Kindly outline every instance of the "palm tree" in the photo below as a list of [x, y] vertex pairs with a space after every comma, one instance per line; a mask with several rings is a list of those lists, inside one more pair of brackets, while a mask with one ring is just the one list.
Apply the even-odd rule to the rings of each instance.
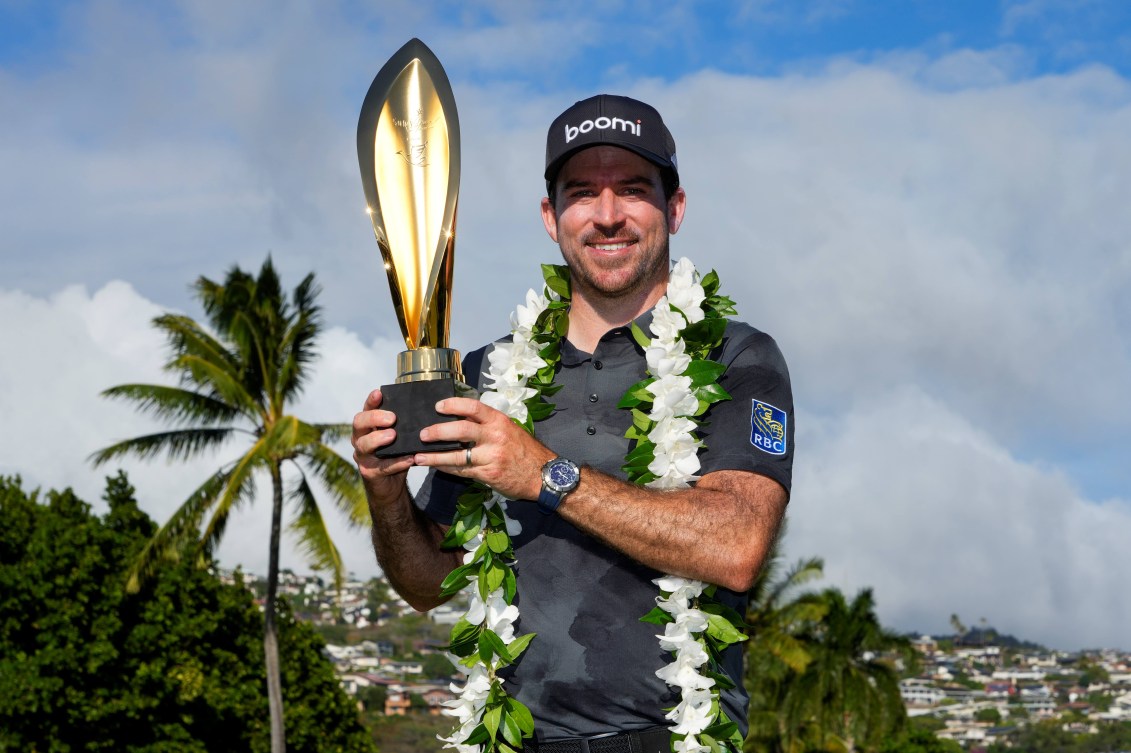
[[[349, 435], [348, 424], [309, 424], [285, 412], [300, 393], [315, 353], [314, 344], [320, 329], [320, 309], [315, 303], [319, 290], [310, 273], [287, 298], [269, 257], [256, 277], [233, 266], [222, 285], [201, 276], [194, 287], [212, 331], [186, 316], [167, 314], [155, 318], [154, 325], [166, 334], [172, 354], [165, 368], [179, 377], [179, 385], [127, 384], [106, 389], [103, 396], [131, 401], [138, 409], [173, 425], [170, 430], [122, 441], [92, 455], [96, 466], [126, 455], [148, 459], [163, 453], [171, 460], [186, 460], [221, 447], [229, 440], [245, 435], [250, 445], [205, 480], [146, 544], [128, 575], [128, 587], [133, 592], [165, 562], [177, 559], [188, 544], [202, 565], [209, 562], [233, 511], [254, 501], [254, 477], [264, 471], [271, 480], [272, 504], [264, 636], [272, 753], [285, 752], [285, 743], [276, 618], [280, 534], [285, 496], [293, 507], [292, 525], [314, 569], [332, 571], [336, 586], [342, 585], [343, 567], [310, 484], [312, 478], [322, 483], [333, 502], [355, 526], [368, 522], [366, 502], [355, 467], [326, 444]], [[292, 477], [284, 489], [283, 466]]]
[[876, 751], [885, 738], [901, 730], [907, 721], [899, 689], [899, 674], [893, 662], [885, 656], [893, 656], [912, 668], [916, 662], [916, 654], [908, 638], [883, 629], [875, 612], [875, 604], [871, 589], [864, 589], [849, 603], [838, 589], [827, 589], [820, 595], [826, 606], [825, 616], [812, 627], [812, 634], [807, 638], [812, 659], [791, 682], [783, 703], [783, 717], [795, 726], [787, 731], [787, 737], [804, 740], [804, 748], [831, 751]]
[[744, 748], [749, 753], [781, 753], [794, 749], [792, 741], [786, 737], [787, 730], [802, 727], [801, 720], [785, 720], [781, 713], [791, 680], [803, 672], [812, 659], [812, 649], [807, 640], [811, 634], [810, 626], [820, 621], [827, 608], [818, 594], [802, 591], [805, 585], [822, 576], [824, 563], [818, 558], [800, 560], [784, 572], [779, 549], [776, 544], [763, 566], [751, 591], [746, 617], [750, 639], [746, 642], [746, 687], [750, 695], [749, 729]]

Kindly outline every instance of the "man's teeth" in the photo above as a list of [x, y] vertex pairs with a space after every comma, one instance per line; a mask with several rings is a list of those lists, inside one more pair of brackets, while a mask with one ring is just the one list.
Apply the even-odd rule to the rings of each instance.
[[622, 249], [632, 245], [628, 242], [618, 242], [616, 243], [598, 243], [590, 244], [595, 248], [600, 250], [613, 251]]

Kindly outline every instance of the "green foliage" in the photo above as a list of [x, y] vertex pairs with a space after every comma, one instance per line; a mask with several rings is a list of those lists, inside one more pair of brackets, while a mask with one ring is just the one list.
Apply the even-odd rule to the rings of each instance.
[[936, 737], [932, 732], [919, 728], [913, 728], [905, 734], [885, 742], [880, 748], [880, 753], [962, 753], [963, 749], [961, 745], [954, 741]]
[[1046, 720], [1017, 728], [1007, 741], [996, 742], [988, 747], [988, 753], [1104, 753], [1131, 750], [1131, 721], [1100, 723], [1095, 734], [1075, 734], [1064, 729], [1060, 720]]
[[[207, 558], [222, 538], [231, 511], [252, 500], [256, 473], [270, 476], [277, 506], [281, 507], [285, 497], [292, 510], [291, 524], [312, 568], [329, 571], [339, 587], [344, 575], [341, 558], [330, 536], [309, 480], [317, 477], [333, 503], [354, 526], [368, 524], [368, 510], [355, 466], [327, 445], [348, 435], [348, 425], [307, 423], [285, 412], [301, 392], [316, 354], [314, 345], [321, 326], [318, 288], [311, 273], [287, 296], [269, 257], [256, 277], [234, 266], [220, 284], [202, 276], [194, 285], [210, 328], [184, 315], [164, 314], [152, 323], [167, 336], [169, 356], [165, 369], [176, 376], [178, 385], [124, 384], [106, 390], [102, 395], [132, 403], [138, 409], [169, 425], [171, 429], [118, 442], [91, 456], [100, 465], [128, 455], [150, 460], [163, 454], [171, 460], [186, 460], [224, 446], [231, 438], [248, 437], [249, 446], [206, 479], [149, 541], [130, 570], [132, 589], [162, 565], [183, 555], [187, 542], [193, 542], [192, 558]], [[298, 472], [289, 489], [283, 490], [281, 471], [285, 465]]]
[[994, 724], [1000, 723], [1002, 718], [999, 710], [995, 708], [984, 708], [975, 712], [974, 719], [979, 722]]
[[745, 745], [747, 752], [798, 753], [811, 750], [842, 750], [877, 751], [885, 740], [892, 740], [906, 728], [906, 714], [898, 686], [898, 673], [885, 654], [893, 654], [913, 665], [914, 653], [907, 638], [882, 629], [876, 616], [871, 592], [865, 589], [850, 602], [835, 588], [815, 593], [803, 587], [822, 573], [822, 561], [814, 559], [799, 562], [783, 573], [778, 552], [773, 551], [752, 591], [747, 620], [751, 626], [747, 658], [746, 686], [751, 696], [750, 729]]
[[[186, 561], [162, 568], [139, 594], [127, 594], [122, 574], [153, 532], [156, 526], [139, 510], [125, 475], [109, 478], [105, 497], [110, 511], [100, 518], [71, 492], [27, 493], [18, 479], [0, 479], [0, 751], [268, 751], [269, 743], [262, 634], [264, 618], [246, 589], [221, 584], [214, 576]], [[278, 621], [289, 751], [373, 751], [372, 745], [321, 651], [324, 644], [312, 630], [284, 611]]]

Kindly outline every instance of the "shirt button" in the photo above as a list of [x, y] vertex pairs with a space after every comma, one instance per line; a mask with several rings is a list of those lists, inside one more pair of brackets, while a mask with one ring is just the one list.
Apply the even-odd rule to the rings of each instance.
[[593, 365], [596, 370], [600, 370], [604, 367], [602, 361], [598, 360], [596, 362], [595, 360]]
[[589, 401], [594, 403], [598, 401], [598, 394], [594, 393], [589, 396]]
[[591, 425], [586, 428], [586, 432], [589, 436], [595, 435], [596, 431], [595, 427]]

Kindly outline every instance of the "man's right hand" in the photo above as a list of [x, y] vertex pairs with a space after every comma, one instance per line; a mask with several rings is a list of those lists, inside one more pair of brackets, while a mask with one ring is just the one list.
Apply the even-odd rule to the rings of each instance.
[[379, 389], [375, 389], [367, 396], [362, 411], [356, 414], [353, 420], [352, 443], [355, 459], [371, 504], [388, 504], [407, 492], [406, 479], [408, 469], [414, 465], [413, 456], [382, 459], [375, 457], [373, 453], [394, 441], [396, 416], [392, 412], [380, 410], [382, 396]]

